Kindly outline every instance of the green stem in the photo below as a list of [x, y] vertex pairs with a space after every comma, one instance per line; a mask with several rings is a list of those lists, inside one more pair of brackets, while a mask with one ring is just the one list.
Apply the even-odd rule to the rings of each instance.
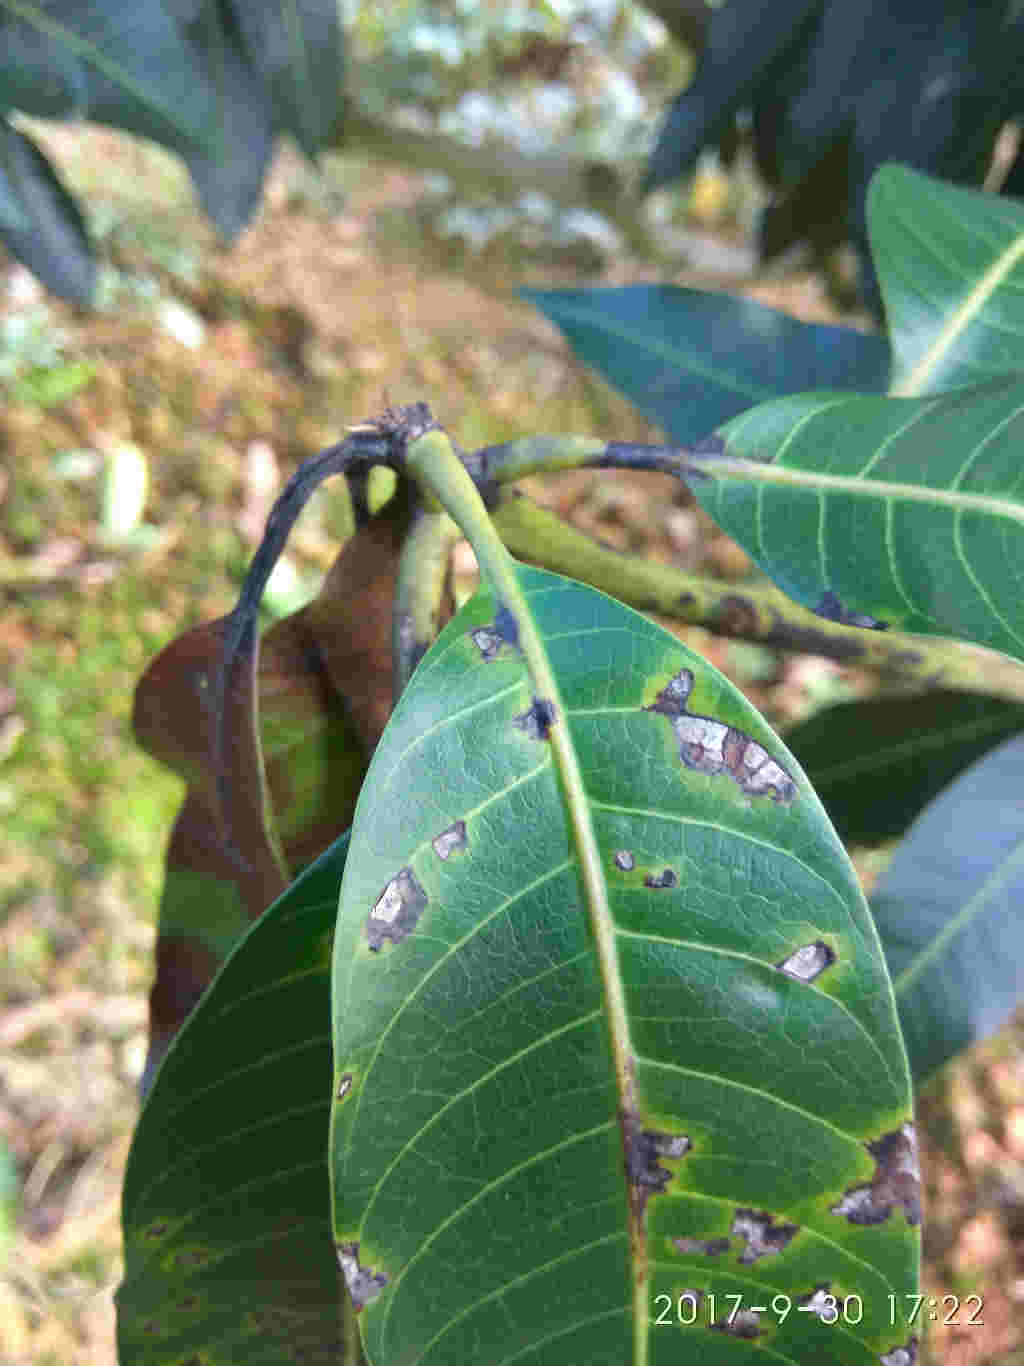
[[[547, 729], [568, 812], [604, 990], [605, 1012], [615, 1069], [621, 1115], [631, 1117], [634, 1113], [632, 1046], [606, 883], [577, 756], [565, 720], [565, 711], [548, 657], [519, 583], [516, 565], [493, 525], [477, 488], [444, 432], [434, 429], [409, 444], [405, 468], [424, 490], [434, 495], [468, 538], [476, 554], [481, 572], [496, 599], [497, 617], [511, 617], [512, 634], [523, 654], [536, 699], [550, 704], [550, 723]], [[647, 1359], [649, 1270], [643, 1218], [630, 1200], [630, 1239], [634, 1262], [634, 1366], [645, 1366]]]
[[414, 518], [401, 550], [395, 592], [393, 625], [394, 697], [397, 701], [418, 663], [436, 637], [451, 550], [462, 533], [446, 513], [420, 511]]
[[943, 687], [1024, 701], [1024, 666], [1006, 656], [966, 642], [939, 640], [892, 631], [869, 631], [832, 622], [798, 605], [779, 590], [766, 584], [724, 583], [603, 547], [550, 511], [517, 492], [503, 489], [491, 514], [496, 529], [511, 552], [526, 561], [581, 580], [637, 608], [705, 628], [723, 635], [756, 641], [770, 647], [820, 655], [876, 672], [883, 678], [925, 688]]

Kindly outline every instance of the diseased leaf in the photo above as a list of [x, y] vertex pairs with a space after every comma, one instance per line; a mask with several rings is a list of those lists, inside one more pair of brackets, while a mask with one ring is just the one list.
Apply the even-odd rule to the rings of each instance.
[[[731, 1362], [749, 1338], [779, 1360], [869, 1364], [908, 1341], [889, 1321], [887, 1294], [902, 1295], [916, 1281], [918, 1207], [907, 1070], [879, 943], [851, 867], [807, 780], [772, 731], [725, 679], [650, 621], [582, 585], [519, 566], [529, 624], [481, 592], [446, 628], [399, 700], [359, 798], [341, 898], [333, 966], [335, 1090], [331, 1145], [335, 1237], [371, 1363], [525, 1360], [609, 1363]], [[863, 1298], [863, 1322], [830, 1327], [813, 1312], [727, 1321], [726, 1292], [757, 1305], [778, 1291], [811, 1304], [821, 1285]], [[516, 642], [527, 625], [542, 641], [556, 695], [534, 697]], [[678, 1324], [675, 1300], [689, 1290], [698, 1302], [691, 1327]]]
[[355, 1366], [360, 1359], [331, 1234], [325, 1140], [330, 1104], [331, 1071], [329, 966], [338, 887], [349, 841], [347, 833], [311, 865], [238, 944], [164, 1060], [133, 1137], [124, 1186], [125, 1276], [117, 1295], [119, 1360], [136, 1366], [170, 1366], [201, 1360], [271, 1366], [298, 1361], [319, 1366]]
[[872, 183], [868, 197], [868, 220], [893, 350], [893, 384], [895, 394], [932, 394], [1024, 370], [1024, 206], [1012, 200], [944, 184], [902, 165], [882, 166]]
[[980, 759], [927, 807], [896, 852], [872, 896], [872, 908], [889, 963], [914, 1078], [919, 1085], [954, 1055], [1000, 1028], [1021, 1000], [1024, 941], [1020, 909], [1024, 901], [1024, 805], [1020, 797], [1024, 776], [1024, 737], [1018, 735]]
[[843, 328], [804, 323], [748, 299], [664, 285], [633, 285], [615, 288], [583, 290], [523, 290], [523, 294], [562, 330], [579, 355], [681, 444], [692, 444], [725, 420], [760, 402], [798, 389], [823, 387], [882, 392], [887, 385], [889, 357], [884, 339]]
[[[224, 619], [191, 630], [173, 642], [153, 661], [137, 688], [133, 724], [142, 747], [187, 779], [189, 788], [169, 844], [158, 928], [156, 980], [150, 996], [150, 1045], [143, 1082], [144, 1091], [170, 1042], [239, 935], [287, 885], [288, 876], [317, 856], [350, 820], [369, 756], [389, 716], [391, 701], [391, 606], [405, 517], [396, 504], [361, 528], [342, 550], [316, 599], [300, 612], [276, 624], [262, 641], [258, 662], [260, 748], [255, 743], [251, 647], [239, 662], [225, 720], [228, 808], [222, 814], [214, 762], [213, 720], [206, 702], [221, 664]], [[260, 802], [263, 762], [265, 766], [269, 809]], [[224, 845], [229, 830], [235, 856]], [[274, 854], [279, 839], [284, 861]]]
[[[857, 625], [897, 626], [920, 634], [961, 636], [1020, 658], [1024, 649], [1022, 529], [1024, 514], [1016, 451], [1020, 439], [1024, 373], [1005, 337], [1018, 331], [1017, 272], [1024, 245], [1017, 210], [982, 194], [955, 191], [896, 169], [882, 177], [871, 230], [882, 232], [889, 188], [914, 201], [914, 220], [928, 220], [927, 195], [945, 201], [945, 217], [936, 211], [933, 242], [953, 244], [939, 251], [945, 262], [924, 293], [935, 301], [925, 315], [933, 331], [925, 349], [917, 282], [911, 268], [899, 284], [912, 247], [907, 234], [891, 234], [885, 266], [891, 327], [902, 343], [902, 378], [890, 397], [849, 397], [836, 393], [805, 394], [764, 404], [732, 420], [691, 455], [692, 489], [703, 506], [786, 592], [813, 611]], [[991, 376], [983, 383], [948, 390], [981, 374]], [[990, 243], [986, 252], [969, 250], [973, 238]], [[993, 206], [1004, 231], [993, 239]]]
[[321, 146], [329, 139], [339, 115], [342, 74], [341, 35], [337, 0], [241, 0], [233, 5], [233, 13], [250, 63], [263, 80], [271, 96], [276, 127], [292, 134], [310, 160], [315, 160]]
[[837, 610], [871, 618], [884, 625], [925, 635], [958, 636], [1024, 659], [1024, 503], [1021, 499], [1020, 445], [1024, 430], [1024, 376], [1013, 376], [935, 398], [903, 399], [824, 394], [799, 396], [762, 405], [724, 426], [717, 452], [713, 441], [694, 462], [703, 477], [692, 479], [693, 492], [710, 515], [741, 544], [786, 593], [808, 607], [834, 618]]
[[0, 119], [0, 240], [55, 293], [85, 306], [91, 301], [96, 281], [96, 265], [85, 225], [77, 207], [38, 148], [19, 131]]
[[844, 844], [870, 844], [898, 837], [929, 802], [963, 769], [1012, 735], [1024, 730], [1024, 706], [989, 697], [941, 690], [907, 697], [886, 697], [840, 703], [824, 709], [785, 733], [786, 744], [804, 769]]

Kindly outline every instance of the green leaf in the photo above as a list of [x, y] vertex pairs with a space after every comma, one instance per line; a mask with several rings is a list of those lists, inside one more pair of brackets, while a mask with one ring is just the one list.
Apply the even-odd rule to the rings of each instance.
[[894, 361], [893, 393], [925, 395], [1024, 370], [1024, 204], [943, 183], [904, 166], [886, 165], [873, 178], [868, 197], [869, 230], [887, 316]]
[[129, 6], [112, 5], [102, 0], [62, 0], [44, 5], [36, 0], [0, 0], [0, 32], [4, 56], [0, 74], [0, 107], [40, 117], [80, 117], [108, 123], [171, 145], [184, 141], [194, 147], [202, 146], [212, 131], [204, 116], [205, 75], [194, 52], [185, 44], [165, 6], [153, 0]]
[[1020, 964], [1024, 953], [1024, 928], [1019, 911], [1024, 900], [1024, 806], [1019, 798], [1024, 777], [1024, 737], [1018, 735], [976, 763], [929, 805], [898, 849], [872, 897], [872, 909], [889, 961], [915, 1082], [920, 1083], [962, 1049], [1000, 1028], [1021, 1000], [1022, 991]]
[[249, 60], [269, 90], [275, 113], [275, 126], [291, 133], [310, 159], [315, 160], [321, 146], [329, 139], [339, 116], [342, 78], [342, 52], [337, 0], [240, 0], [231, 7]]
[[925, 805], [962, 770], [1011, 735], [1024, 730], [1024, 706], [989, 697], [949, 691], [936, 691], [922, 695], [855, 700], [826, 708], [785, 733], [786, 744], [802, 766], [842, 840], [846, 845], [875, 843], [900, 836]]
[[76, 204], [60, 182], [49, 163], [31, 140], [0, 118], [0, 238], [14, 256], [23, 261], [53, 292], [80, 304], [88, 304], [95, 290], [96, 266], [85, 225]]
[[934, 398], [902, 399], [819, 394], [798, 396], [763, 405], [726, 425], [695, 462], [701, 475], [692, 479], [693, 492], [711, 516], [742, 545], [787, 594], [820, 614], [860, 625], [859, 616], [923, 635], [958, 636], [1024, 659], [1024, 504], [1021, 500], [1020, 443], [1024, 428], [1024, 378], [1021, 374]]
[[[334, 968], [335, 1099], [331, 1143], [335, 1235], [372, 1363], [483, 1361], [658, 1363], [738, 1361], [748, 1349], [736, 1334], [747, 1326], [774, 1359], [872, 1364], [910, 1335], [889, 1323], [887, 1296], [912, 1288], [918, 1270], [913, 1179], [902, 1207], [889, 1178], [912, 1169], [909, 1079], [880, 947], [853, 871], [808, 782], [771, 730], [727, 681], [655, 624], [593, 590], [544, 572], [516, 567], [528, 621], [480, 592], [449, 625], [415, 672], [376, 751], [357, 808], [336, 933]], [[733, 1332], [710, 1330], [741, 1294], [745, 1305], [810, 1296], [826, 1282], [834, 1294], [862, 1296], [863, 1322], [828, 1326], [813, 1312], [745, 1319]], [[540, 638], [555, 695], [535, 699], [516, 642], [527, 629]], [[680, 1294], [700, 1291], [693, 1327], [675, 1322]]]
[[187, 1360], [264, 1364], [357, 1362], [331, 1231], [325, 1146], [330, 1100], [329, 965], [338, 887], [348, 847], [347, 833], [302, 874], [240, 941], [172, 1046], [156, 1077], [135, 1134], [124, 1186], [125, 1278], [117, 1294], [119, 1360], [127, 1366], [175, 1366]]
[[691, 170], [703, 146], [717, 142], [729, 129], [734, 111], [749, 101], [761, 86], [799, 60], [819, 5], [812, 0], [782, 0], [774, 5], [737, 4], [718, 6], [711, 16], [707, 43], [694, 80], [673, 102], [650, 158], [645, 188], [654, 189]]
[[883, 392], [887, 382], [889, 357], [884, 339], [843, 328], [803, 323], [748, 299], [664, 285], [632, 285], [623, 287], [585, 290], [523, 290], [523, 294], [562, 330], [579, 355], [680, 444], [693, 443], [722, 422], [755, 404], [800, 389], [826, 387]]

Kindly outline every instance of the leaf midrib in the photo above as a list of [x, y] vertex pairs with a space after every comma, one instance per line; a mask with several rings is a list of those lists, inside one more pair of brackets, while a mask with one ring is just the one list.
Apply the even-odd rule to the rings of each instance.
[[843, 476], [729, 456], [702, 457], [697, 469], [720, 480], [801, 488], [823, 493], [841, 493], [887, 501], [896, 501], [945, 506], [956, 512], [973, 512], [983, 515], [1002, 518], [1024, 524], [1024, 505], [999, 497], [942, 489], [931, 486], [900, 483], [859, 476]]

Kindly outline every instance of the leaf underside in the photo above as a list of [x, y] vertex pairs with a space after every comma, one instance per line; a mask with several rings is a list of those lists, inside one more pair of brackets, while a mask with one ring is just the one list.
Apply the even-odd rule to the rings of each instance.
[[1019, 909], [1024, 901], [1024, 806], [1019, 799], [1024, 775], [1024, 736], [1017, 736], [986, 755], [949, 786], [922, 814], [896, 852], [872, 896], [872, 909], [886, 948], [913, 1073], [920, 1082], [969, 1045], [1001, 1028], [1020, 999], [1024, 933]]
[[691, 444], [750, 406], [800, 389], [828, 388], [883, 392], [887, 383], [890, 355], [884, 338], [840, 327], [804, 323], [750, 299], [666, 285], [639, 285], [581, 290], [523, 290], [524, 296], [561, 329], [578, 354], [680, 444]]
[[[849, 863], [808, 783], [775, 736], [729, 683], [660, 628], [601, 594], [546, 572], [516, 570], [561, 692], [554, 713], [532, 696], [520, 656], [493, 601], [479, 593], [449, 626], [414, 675], [377, 750], [356, 812], [333, 959], [335, 1096], [331, 1146], [334, 1230], [370, 1362], [735, 1362], [757, 1345], [788, 1361], [872, 1363], [909, 1336], [889, 1324], [887, 1297], [915, 1284], [917, 1242], [908, 1074], [878, 941]], [[585, 903], [567, 795], [554, 769], [546, 724], [566, 724], [583, 776], [585, 814], [597, 836], [607, 908]], [[773, 1293], [812, 1298], [820, 1287], [864, 1298], [860, 1325], [827, 1325], [813, 1310], [723, 1326], [728, 1292], [763, 1306]], [[618, 1092], [608, 992], [621, 992], [628, 1021], [628, 1095]], [[594, 936], [607, 913], [615, 946], [611, 979], [602, 977]], [[694, 1326], [678, 1325], [676, 1300], [687, 1289], [697, 1297]], [[635, 1332], [633, 1279], [649, 1271]], [[631, 1251], [629, 1209], [639, 1213], [643, 1236]]]

